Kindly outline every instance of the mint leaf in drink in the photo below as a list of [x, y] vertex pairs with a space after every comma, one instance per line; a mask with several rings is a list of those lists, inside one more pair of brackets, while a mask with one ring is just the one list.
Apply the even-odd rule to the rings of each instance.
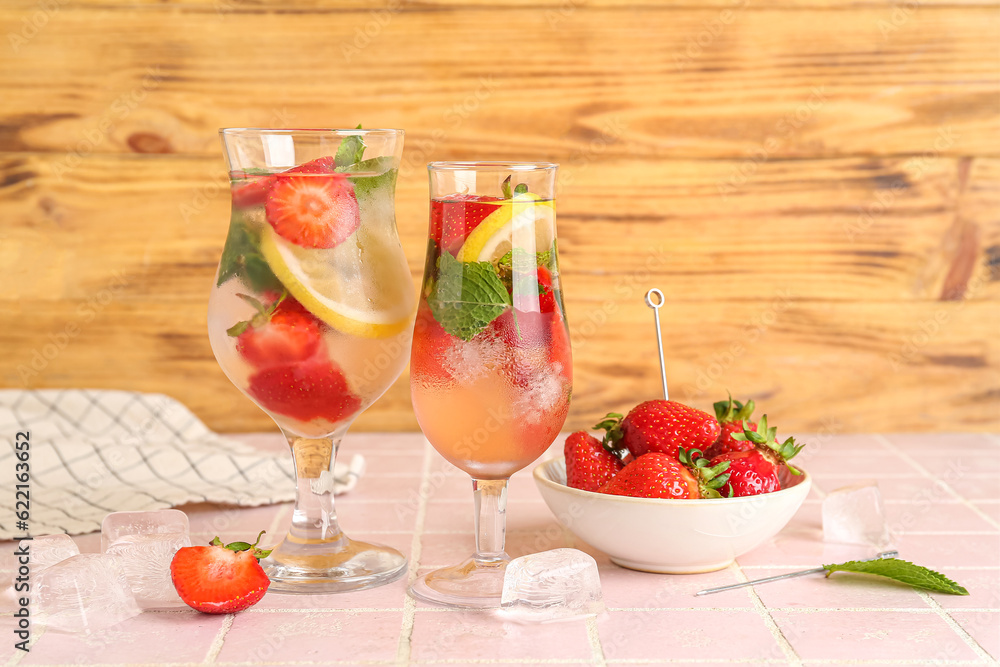
[[495, 268], [490, 262], [460, 262], [448, 253], [443, 253], [439, 259], [437, 280], [427, 300], [434, 317], [449, 334], [468, 341], [485, 329], [490, 323], [512, 305], [510, 297]]
[[392, 198], [394, 194], [398, 170], [395, 157], [389, 156], [380, 156], [336, 168], [337, 172], [349, 174], [348, 179], [354, 184], [356, 196], [360, 197], [375, 191], [382, 191], [378, 194]]
[[963, 587], [940, 573], [904, 560], [893, 558], [883, 558], [874, 560], [856, 561], [823, 566], [827, 571], [826, 577], [837, 571], [871, 574], [890, 578], [918, 588], [957, 595], [968, 595], [968, 591]]
[[[356, 135], [345, 137], [339, 146], [335, 158], [335, 163], [337, 167], [352, 165], [362, 161], [365, 148], [362, 138]], [[356, 129], [361, 129], [363, 125], [359, 124]]]
[[217, 286], [221, 286], [234, 277], [241, 276], [251, 288], [258, 292], [281, 288], [281, 283], [273, 273], [259, 250], [259, 240], [256, 234], [252, 232], [241, 215], [234, 211], [221, 259]]

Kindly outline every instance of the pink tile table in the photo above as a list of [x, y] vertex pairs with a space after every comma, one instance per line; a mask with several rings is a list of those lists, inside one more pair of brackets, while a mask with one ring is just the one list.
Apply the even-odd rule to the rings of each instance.
[[[568, 545], [584, 549], [599, 561], [607, 612], [596, 619], [541, 625], [513, 625], [490, 614], [446, 610], [418, 603], [406, 595], [407, 579], [356, 594], [303, 597], [269, 594], [253, 609], [235, 616], [206, 616], [193, 611], [148, 612], [94, 636], [74, 636], [36, 629], [29, 654], [14, 649], [11, 631], [1, 631], [0, 664], [15, 665], [367, 665], [738, 665], [997, 665], [1000, 657], [1000, 439], [995, 435], [817, 435], [800, 460], [814, 477], [814, 487], [798, 514], [778, 535], [725, 570], [701, 575], [655, 575], [622, 569], [560, 527], [544, 505], [527, 469], [512, 479], [508, 512], [508, 551], [514, 556]], [[358, 434], [348, 436], [341, 454], [364, 453], [369, 469], [354, 491], [337, 499], [343, 526], [352, 536], [391, 544], [410, 555], [409, 580], [425, 569], [454, 562], [472, 551], [470, 480], [442, 460], [419, 434]], [[970, 597], [929, 594], [890, 581], [856, 575], [815, 576], [695, 598], [700, 589], [871, 554], [865, 548], [823, 544], [820, 507], [826, 492], [877, 475], [900, 556], [940, 570], [970, 589]], [[227, 541], [252, 535], [261, 529], [280, 536], [291, 517], [289, 504], [249, 509], [203, 505], [187, 507], [194, 541], [204, 543], [217, 534]], [[276, 434], [240, 436], [265, 450], [285, 448]], [[99, 550], [99, 534], [77, 537], [83, 552]], [[4, 578], [9, 578], [12, 544], [0, 543]]]

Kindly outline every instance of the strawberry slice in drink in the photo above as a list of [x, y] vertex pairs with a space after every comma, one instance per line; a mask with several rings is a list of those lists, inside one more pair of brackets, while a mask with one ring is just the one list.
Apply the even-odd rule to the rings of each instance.
[[468, 236], [482, 221], [500, 207], [500, 203], [505, 200], [494, 197], [471, 195], [451, 195], [445, 200], [432, 200], [430, 218], [430, 238], [434, 240], [442, 250], [455, 254]]
[[352, 183], [343, 174], [288, 172], [275, 175], [275, 182], [270, 191], [265, 205], [266, 219], [280, 236], [297, 245], [309, 248], [333, 248], [348, 238], [360, 227], [359, 208]]
[[321, 344], [321, 323], [292, 297], [287, 296], [269, 316], [254, 317], [243, 332], [239, 334], [236, 343], [237, 349], [248, 362], [258, 369], [263, 369], [307, 360], [315, 354]]

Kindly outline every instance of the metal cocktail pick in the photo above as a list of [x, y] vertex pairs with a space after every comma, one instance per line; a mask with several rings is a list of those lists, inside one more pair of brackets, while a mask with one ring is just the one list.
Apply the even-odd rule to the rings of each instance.
[[[820, 567], [764, 578], [719, 587], [711, 588], [699, 591], [695, 595], [700, 596], [724, 591], [754, 585], [819, 573], [826, 571], [826, 567], [820, 566]], [[899, 552], [894, 550], [879, 553], [873, 558], [863, 560], [867, 561], [891, 558], [895, 558]]]
[[[662, 292], [656, 288], [652, 288], [645, 294], [645, 302], [647, 306], [653, 309], [658, 349], [664, 400], [669, 400], [668, 388], [667, 384], [663, 348], [659, 310], [665, 304], [665, 298]], [[654, 295], [658, 298], [658, 302], [654, 303], [652, 298]]]

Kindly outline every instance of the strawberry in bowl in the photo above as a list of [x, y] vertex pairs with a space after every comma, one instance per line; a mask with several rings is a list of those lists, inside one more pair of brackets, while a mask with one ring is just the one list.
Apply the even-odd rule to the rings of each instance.
[[[602, 441], [583, 431], [567, 437], [563, 456], [545, 461], [534, 468], [534, 478], [543, 498], [562, 525], [584, 541], [608, 554], [615, 564], [638, 570], [663, 573], [696, 573], [722, 569], [781, 530], [800, 507], [811, 487], [809, 475], [786, 463], [802, 448], [791, 439], [778, 444], [765, 416], [753, 430], [745, 422], [743, 433], [726, 434], [751, 444], [746, 449], [726, 452], [708, 460], [693, 443], [711, 447], [724, 432], [717, 420], [713, 429], [706, 419], [712, 416], [672, 401], [646, 401], [625, 416], [612, 413], [596, 427], [607, 431]], [[623, 425], [633, 413], [640, 418], [631, 420], [633, 429], [640, 424], [643, 432], [640, 444], [627, 445]]]

